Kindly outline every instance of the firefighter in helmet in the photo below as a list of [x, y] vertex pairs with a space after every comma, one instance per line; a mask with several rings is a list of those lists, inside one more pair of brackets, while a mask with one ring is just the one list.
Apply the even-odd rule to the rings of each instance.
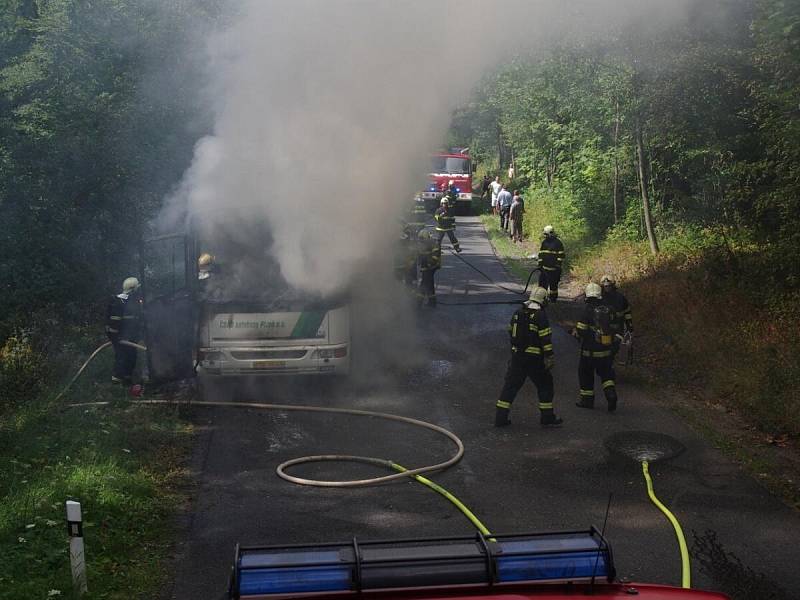
[[557, 235], [554, 229], [551, 225], [547, 225], [543, 229], [544, 238], [542, 242], [538, 256], [538, 265], [540, 269], [539, 285], [549, 291], [549, 298], [551, 302], [556, 302], [558, 298], [558, 287], [561, 276], [565, 253], [563, 244]]
[[450, 205], [454, 208], [458, 199], [459, 191], [455, 184], [454, 180], [449, 180], [447, 185], [446, 196]]
[[436, 306], [437, 303], [435, 289], [435, 273], [441, 266], [441, 250], [440, 245], [433, 240], [429, 231], [423, 229], [418, 236], [418, 262], [420, 274], [420, 279], [418, 291], [418, 302], [421, 306], [424, 301], [430, 306]]
[[618, 398], [616, 390], [615, 375], [613, 363], [613, 343], [615, 338], [613, 328], [613, 309], [602, 301], [602, 287], [596, 283], [589, 283], [585, 290], [586, 303], [583, 312], [576, 325], [576, 332], [581, 342], [578, 378], [579, 376], [580, 398], [576, 404], [578, 407], [592, 409], [594, 405], [594, 391], [595, 373], [600, 377], [609, 412], [614, 412], [617, 407]]
[[425, 226], [428, 219], [428, 213], [425, 207], [425, 200], [420, 196], [416, 196], [413, 204], [408, 212], [407, 219], [407, 224], [411, 238], [411, 239], [416, 240], [419, 233]]
[[610, 275], [604, 275], [601, 280], [602, 296], [603, 303], [609, 305], [614, 312], [612, 326], [615, 335], [615, 339], [613, 345], [613, 356], [615, 357], [620, 347], [621, 338], [632, 335], [633, 328], [631, 308], [627, 299], [618, 289], [615, 278]]
[[442, 240], [446, 234], [447, 235], [455, 251], [459, 253], [462, 251], [458, 240], [455, 235], [455, 218], [453, 215], [453, 207], [450, 207], [448, 197], [446, 196], [440, 200], [440, 206], [435, 212], [434, 217], [436, 222], [437, 242], [440, 247]]
[[395, 275], [398, 281], [402, 281], [406, 286], [411, 287], [416, 286], [418, 274], [417, 273], [417, 249], [415, 240], [411, 236], [411, 227], [407, 223], [403, 228], [396, 248], [394, 257], [395, 265], [394, 264]]
[[137, 352], [136, 348], [124, 342], [138, 342], [141, 334], [141, 306], [142, 302], [140, 281], [135, 277], [128, 277], [123, 282], [121, 294], [113, 295], [107, 306], [105, 331], [113, 346], [115, 356], [112, 375], [112, 382], [127, 386], [131, 385], [137, 358]]
[[210, 278], [215, 268], [215, 257], [211, 254], [207, 252], [203, 252], [198, 258], [198, 280], [206, 280]]
[[547, 291], [539, 286], [532, 290], [528, 301], [513, 314], [509, 327], [511, 346], [511, 358], [508, 364], [503, 387], [496, 405], [495, 427], [510, 425], [509, 414], [511, 406], [518, 392], [529, 377], [537, 389], [540, 414], [540, 424], [545, 427], [560, 426], [564, 421], [555, 415], [553, 407], [554, 391], [554, 383], [551, 371], [554, 365], [553, 347], [551, 338], [552, 332], [545, 309], [547, 298]]

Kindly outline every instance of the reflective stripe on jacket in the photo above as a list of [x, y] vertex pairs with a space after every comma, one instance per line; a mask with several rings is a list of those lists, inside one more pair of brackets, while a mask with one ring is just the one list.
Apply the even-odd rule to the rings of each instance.
[[455, 217], [450, 215], [448, 209], [441, 207], [436, 210], [434, 217], [436, 222], [436, 231], [451, 231], [455, 229]]
[[441, 265], [441, 250], [438, 244], [429, 239], [421, 242], [419, 248], [419, 266], [421, 270], [426, 271], [439, 269]]
[[513, 353], [548, 357], [553, 355], [552, 332], [546, 312], [540, 308], [524, 306], [515, 312], [509, 325], [509, 331]]
[[564, 246], [560, 239], [554, 235], [546, 237], [542, 242], [539, 253], [539, 262], [541, 267], [545, 270], [554, 270], [561, 269], [565, 256]]

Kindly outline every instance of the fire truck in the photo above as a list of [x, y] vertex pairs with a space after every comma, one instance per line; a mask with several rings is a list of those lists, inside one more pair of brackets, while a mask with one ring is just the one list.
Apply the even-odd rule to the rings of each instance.
[[469, 214], [472, 201], [472, 173], [476, 170], [470, 158], [468, 148], [451, 148], [449, 152], [436, 153], [431, 156], [431, 168], [428, 178], [428, 184], [421, 194], [426, 203], [426, 208], [431, 210], [438, 206], [439, 201], [446, 192], [450, 181], [454, 182], [458, 195], [456, 214]]
[[353, 539], [343, 543], [236, 548], [228, 595], [231, 600], [285, 600], [291, 598], [310, 600], [347, 600], [351, 598], [366, 600], [556, 600], [567, 597], [576, 599], [589, 596], [597, 600], [620, 600], [634, 596], [644, 600], [728, 600], [727, 596], [714, 592], [641, 583], [630, 583], [617, 580], [611, 547], [601, 533], [594, 526], [588, 530], [546, 533], [499, 535], [392, 541], [365, 541]]

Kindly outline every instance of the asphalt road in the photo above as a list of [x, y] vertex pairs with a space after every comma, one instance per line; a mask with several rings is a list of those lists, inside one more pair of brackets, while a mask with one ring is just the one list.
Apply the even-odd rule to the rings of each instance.
[[[507, 305], [447, 305], [516, 298], [492, 285], [449, 252], [445, 243], [445, 264], [438, 276], [439, 306], [382, 318], [361, 332], [361, 372], [350, 381], [266, 379], [240, 382], [225, 393], [226, 399], [361, 408], [415, 417], [446, 427], [461, 437], [467, 449], [460, 464], [430, 477], [462, 499], [493, 532], [548, 531], [602, 526], [610, 493], [612, 497], [606, 534], [612, 545], [619, 577], [644, 582], [680, 585], [680, 556], [672, 526], [649, 501], [640, 465], [610, 456], [602, 441], [615, 432], [640, 430], [668, 434], [687, 448], [679, 457], [650, 466], [657, 496], [677, 516], [695, 553], [693, 587], [740, 592], [740, 598], [792, 598], [800, 595], [800, 515], [776, 499], [644, 391], [626, 384], [624, 369], [618, 369], [620, 405], [616, 414], [607, 414], [599, 391], [595, 411], [576, 408], [578, 343], [558, 326], [554, 329], [556, 412], [566, 420], [562, 429], [545, 430], [539, 427], [534, 388], [529, 382], [520, 393], [511, 412], [511, 427], [493, 428], [494, 410], [509, 353], [505, 328], [514, 308]], [[182, 539], [176, 550], [174, 583], [166, 597], [182, 600], [222, 597], [237, 543], [247, 545], [418, 537], [473, 534], [472, 525], [445, 499], [413, 481], [356, 489], [309, 488], [293, 485], [276, 477], [275, 466], [288, 459], [313, 454], [360, 454], [388, 458], [410, 467], [433, 463], [450, 456], [452, 444], [427, 431], [369, 418], [198, 406], [191, 413], [200, 431], [194, 455], [195, 497], [181, 524]], [[478, 218], [458, 218], [458, 231], [466, 259], [501, 284], [518, 288], [494, 256]], [[369, 467], [354, 465], [298, 466], [296, 475], [334, 479], [352, 479], [385, 474]]]

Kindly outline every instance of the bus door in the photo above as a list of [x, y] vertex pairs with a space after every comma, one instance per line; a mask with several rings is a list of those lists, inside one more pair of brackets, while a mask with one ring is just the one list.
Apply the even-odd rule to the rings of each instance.
[[175, 235], [165, 235], [145, 240], [141, 255], [142, 262], [141, 266], [144, 301], [143, 305], [149, 376], [154, 383], [163, 383], [194, 377], [195, 335], [197, 312], [194, 296], [194, 283], [196, 279], [196, 263], [192, 246], [186, 235]]

